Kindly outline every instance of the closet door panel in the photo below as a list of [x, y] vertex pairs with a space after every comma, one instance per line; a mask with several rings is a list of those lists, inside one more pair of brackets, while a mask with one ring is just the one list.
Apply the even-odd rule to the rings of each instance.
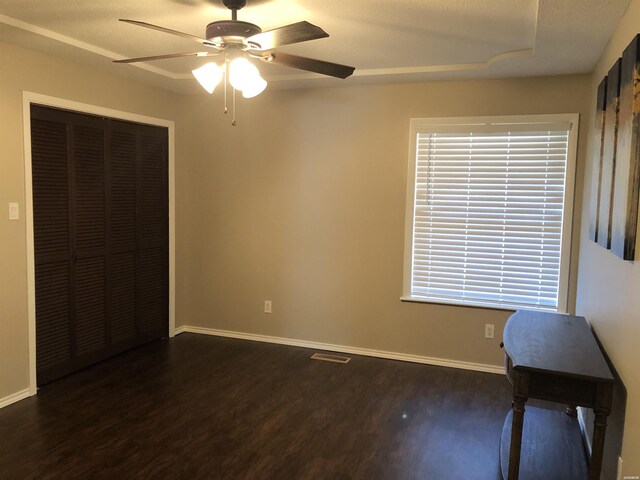
[[136, 287], [138, 275], [137, 258], [137, 189], [136, 185], [138, 148], [136, 132], [137, 126], [126, 122], [111, 121], [109, 142], [110, 146], [110, 238], [109, 264], [110, 272], [109, 306], [112, 343], [116, 345], [127, 345], [135, 343], [139, 331], [136, 306], [138, 301]]
[[168, 198], [166, 154], [167, 148], [165, 129], [141, 126], [139, 167], [139, 214], [138, 218], [139, 254], [139, 280], [138, 284], [140, 329], [143, 336], [153, 336], [168, 329]]
[[39, 385], [45, 383], [135, 346], [168, 335], [168, 216], [167, 129], [32, 105], [31, 110], [36, 300], [36, 365]]
[[36, 110], [36, 114], [31, 123], [32, 152], [32, 172], [34, 227], [35, 277], [36, 299], [36, 366], [40, 379], [45, 380], [60, 374], [72, 359], [70, 315], [71, 290], [70, 281], [71, 240], [69, 227], [70, 219], [70, 195], [68, 177], [69, 165], [67, 147], [68, 142], [67, 125]]
[[106, 356], [106, 350], [109, 343], [108, 335], [106, 305], [106, 233], [107, 229], [106, 198], [105, 145], [106, 138], [105, 122], [102, 118], [71, 114], [71, 152], [72, 162], [73, 226], [75, 254], [74, 259], [74, 279], [75, 283], [74, 308], [75, 345], [78, 365]]

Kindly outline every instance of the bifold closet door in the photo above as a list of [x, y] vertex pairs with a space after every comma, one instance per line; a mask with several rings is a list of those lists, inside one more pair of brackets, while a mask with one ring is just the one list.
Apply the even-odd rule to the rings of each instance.
[[35, 268], [36, 284], [36, 356], [38, 383], [42, 384], [150, 340], [168, 335], [168, 206], [167, 183], [167, 133], [165, 129], [37, 106], [31, 106]]
[[[110, 151], [110, 226], [110, 252], [109, 271], [110, 285], [109, 305], [113, 342], [127, 344], [134, 337], [138, 343], [168, 335], [168, 221], [167, 136], [166, 129], [112, 120], [109, 125]], [[132, 325], [131, 318], [137, 321]]]

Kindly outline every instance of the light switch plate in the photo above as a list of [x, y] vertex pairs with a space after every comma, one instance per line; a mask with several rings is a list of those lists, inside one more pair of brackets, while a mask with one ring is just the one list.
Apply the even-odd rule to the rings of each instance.
[[9, 220], [19, 220], [19, 207], [18, 203], [9, 203]]

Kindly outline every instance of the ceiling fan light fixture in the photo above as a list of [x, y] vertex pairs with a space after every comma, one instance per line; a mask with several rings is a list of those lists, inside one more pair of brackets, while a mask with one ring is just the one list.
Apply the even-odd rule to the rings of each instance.
[[212, 61], [192, 71], [193, 75], [203, 88], [210, 94], [212, 94], [216, 87], [221, 82], [223, 75], [224, 69]]
[[257, 77], [251, 80], [250, 84], [245, 86], [242, 94], [244, 98], [252, 98], [260, 94], [266, 89], [267, 85], [267, 81], [262, 78], [259, 74]]
[[262, 78], [258, 69], [247, 57], [256, 58], [264, 62], [311, 72], [331, 77], [343, 79], [353, 75], [355, 68], [325, 61], [278, 52], [272, 50], [280, 47], [322, 38], [329, 36], [323, 29], [306, 21], [302, 21], [265, 31], [255, 24], [238, 20], [238, 11], [246, 5], [247, 0], [222, 0], [223, 4], [232, 11], [231, 20], [219, 20], [208, 24], [203, 37], [136, 20], [119, 19], [123, 22], [185, 38], [207, 47], [206, 51], [178, 53], [114, 60], [117, 63], [133, 63], [175, 58], [215, 56], [224, 54], [224, 60], [221, 64], [207, 63], [192, 71], [193, 76], [208, 93], [212, 94], [218, 85], [223, 81], [224, 89], [224, 113], [228, 112], [227, 90], [232, 87], [231, 99], [233, 107], [233, 117], [232, 125], [237, 125], [235, 118], [236, 106], [236, 90], [241, 92], [244, 98], [252, 98], [263, 92], [267, 86], [267, 82]]
[[229, 68], [229, 81], [232, 87], [243, 92], [246, 88], [249, 88], [256, 83], [256, 80], [261, 78], [258, 69], [247, 59], [243, 57], [238, 57], [231, 61]]

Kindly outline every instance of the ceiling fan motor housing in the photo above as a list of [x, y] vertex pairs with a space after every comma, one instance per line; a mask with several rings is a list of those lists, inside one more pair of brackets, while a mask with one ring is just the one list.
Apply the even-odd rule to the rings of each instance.
[[233, 44], [242, 44], [243, 40], [254, 35], [262, 32], [261, 28], [254, 24], [248, 22], [228, 20], [211, 22], [206, 28], [206, 39], [214, 43]]

